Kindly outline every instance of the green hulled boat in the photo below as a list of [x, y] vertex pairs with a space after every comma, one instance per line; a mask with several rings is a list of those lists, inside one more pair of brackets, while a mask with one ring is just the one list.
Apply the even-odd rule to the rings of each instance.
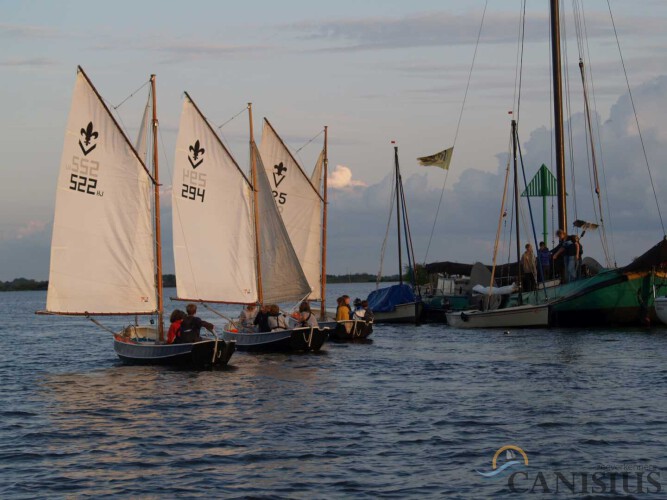
[[[603, 270], [594, 276], [549, 288], [529, 293], [522, 293], [523, 304], [537, 304], [550, 303], [550, 326], [616, 326], [649, 325], [657, 320], [655, 313], [654, 296], [667, 288], [667, 240], [662, 240], [639, 258], [623, 268]], [[519, 305], [519, 294], [511, 296], [508, 306]]]

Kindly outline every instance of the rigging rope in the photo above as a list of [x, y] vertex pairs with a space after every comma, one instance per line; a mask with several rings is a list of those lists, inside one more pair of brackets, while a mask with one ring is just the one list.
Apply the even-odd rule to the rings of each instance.
[[390, 202], [389, 215], [388, 219], [384, 238], [383, 243], [381, 249], [379, 270], [377, 275], [376, 284], [376, 289], [378, 289], [381, 281], [383, 269], [383, 264], [388, 238], [391, 222], [393, 214], [395, 195], [395, 170], [392, 170], [394, 173], [392, 177], [392, 187], [390, 197]]
[[321, 135], [324, 133], [324, 129], [319, 132], [304, 144], [302, 146], [295, 150], [295, 152], [297, 155], [300, 151], [311, 143]]
[[127, 101], [146, 86], [146, 85], [150, 84], [151, 80], [150, 79], [147, 81], [128, 96], [124, 99], [117, 105], [115, 106], [111, 105], [115, 111], [119, 108]]
[[221, 125], [217, 126], [217, 129], [219, 130], [221, 129], [229, 123], [242, 114], [246, 111], [247, 111], [248, 107], [246, 106], [239, 112], [223, 123]]
[[[488, 0], [486, 0], [477, 36], [475, 48], [472, 61], [469, 72], [467, 82], [455, 132], [452, 148], [455, 147], [458, 136], [469, 89], [472, 75], [477, 54], [483, 26], [486, 12], [488, 4]], [[449, 173], [449, 169], [447, 169], [443, 183], [435, 215], [426, 250], [424, 258], [424, 263], [426, 263], [433, 237], [447, 182]]]
[[625, 77], [628, 92], [634, 115], [637, 128], [646, 165], [659, 217], [662, 230], [665, 237], [667, 237], [667, 232], [665, 231], [665, 227], [657, 195], [647, 154], [642, 134], [634, 101], [630, 85], [617, 31], [610, 3], [610, 0], [607, 0], [607, 3], [619, 53], [620, 58]]
[[594, 78], [591, 61], [589, 41], [587, 31], [586, 18], [582, 1], [579, 6], [581, 13], [584, 38], [586, 42], [586, 52], [588, 56], [588, 70], [590, 78], [591, 92], [593, 103], [593, 108], [595, 115], [596, 130], [597, 142], [600, 153], [600, 164], [602, 168], [602, 173], [603, 183], [605, 187], [605, 201], [607, 212], [607, 218], [609, 222], [609, 228], [611, 247], [611, 257], [614, 267], [617, 267], [616, 262], [613, 222], [611, 207], [609, 203], [609, 191], [607, 188], [606, 173], [603, 146], [600, 129], [600, 116], [597, 110], [597, 106], [595, 90]]

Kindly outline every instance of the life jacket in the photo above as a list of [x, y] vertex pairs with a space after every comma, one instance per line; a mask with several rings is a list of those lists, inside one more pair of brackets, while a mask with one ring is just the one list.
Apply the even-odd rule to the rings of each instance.
[[180, 331], [181, 325], [183, 320], [178, 320], [170, 324], [169, 331], [168, 329], [167, 342], [169, 344], [173, 344], [177, 337], [180, 336]]

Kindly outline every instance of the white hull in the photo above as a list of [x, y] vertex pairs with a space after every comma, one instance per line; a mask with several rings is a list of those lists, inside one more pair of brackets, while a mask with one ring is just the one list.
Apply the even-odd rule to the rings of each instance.
[[541, 327], [548, 326], [549, 314], [549, 306], [545, 304], [537, 306], [529, 305], [510, 307], [502, 309], [487, 311], [481, 311], [473, 310], [458, 312], [447, 313], [447, 321], [450, 326], [457, 328], [476, 328]]
[[394, 311], [386, 312], [377, 312], [373, 311], [375, 323], [414, 323], [418, 320], [417, 315], [421, 313], [421, 305], [414, 302], [396, 305]]
[[654, 302], [655, 310], [656, 314], [658, 318], [663, 324], [667, 325], [667, 297], [656, 297]]

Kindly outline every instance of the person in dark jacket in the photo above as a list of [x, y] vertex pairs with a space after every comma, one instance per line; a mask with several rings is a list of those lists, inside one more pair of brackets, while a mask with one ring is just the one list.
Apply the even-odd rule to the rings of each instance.
[[262, 305], [255, 318], [253, 323], [257, 328], [258, 333], [270, 332], [271, 329], [268, 323], [268, 315], [269, 307]]
[[186, 306], [186, 310], [187, 316], [183, 320], [180, 327], [180, 335], [175, 339], [175, 343], [193, 343], [201, 341], [200, 332], [202, 327], [213, 333], [214, 325], [201, 319], [195, 315], [197, 311], [197, 306], [191, 303]]

